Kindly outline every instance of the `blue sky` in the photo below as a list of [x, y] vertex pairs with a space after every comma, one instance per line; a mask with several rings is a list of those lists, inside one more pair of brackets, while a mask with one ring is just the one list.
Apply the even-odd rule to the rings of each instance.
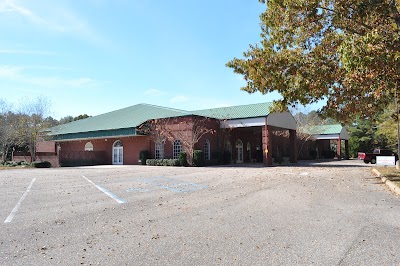
[[205, 0], [201, 1], [185, 0], [154, 1], [150, 0], [0, 0], [0, 97], [13, 104], [24, 98], [46, 97], [51, 103], [51, 115], [58, 119], [65, 116], [83, 114], [96, 115], [140, 103], [146, 103], [188, 110], [263, 102], [277, 99], [279, 95], [248, 94], [239, 88], [246, 84], [240, 76], [224, 65], [234, 57], [242, 57], [242, 53], [260, 40], [259, 16], [266, 7], [255, 0]]

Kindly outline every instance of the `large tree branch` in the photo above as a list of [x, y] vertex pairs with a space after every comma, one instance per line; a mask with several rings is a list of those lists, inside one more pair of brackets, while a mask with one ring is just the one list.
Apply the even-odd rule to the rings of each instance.
[[350, 18], [342, 14], [341, 13], [334, 10], [333, 9], [322, 6], [318, 6], [316, 7], [333, 13], [337, 14], [342, 17], [348, 20], [352, 21], [361, 26], [369, 30], [371, 30], [374, 28], [362, 22], [352, 18]]

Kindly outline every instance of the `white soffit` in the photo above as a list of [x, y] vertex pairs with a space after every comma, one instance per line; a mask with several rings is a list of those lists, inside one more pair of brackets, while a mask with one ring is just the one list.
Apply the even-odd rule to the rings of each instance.
[[319, 140], [330, 140], [339, 139], [339, 135], [337, 134], [326, 134], [322, 135], [314, 135], [313, 138]]
[[258, 117], [256, 118], [250, 118], [238, 119], [234, 119], [230, 120], [222, 121], [221, 126], [221, 128], [234, 128], [245, 127], [264, 126], [265, 124], [265, 117]]
[[[289, 129], [296, 130], [297, 126], [296, 122], [293, 116], [288, 112], [281, 113], [272, 113], [268, 115], [267, 120], [267, 125], [285, 129]], [[221, 128], [233, 128], [248, 127], [261, 126], [265, 126], [265, 117], [258, 117], [254, 118], [234, 119], [221, 122]]]
[[283, 112], [279, 113], [272, 113], [268, 115], [267, 122], [268, 125], [285, 129], [297, 130], [297, 124], [293, 116], [288, 112]]

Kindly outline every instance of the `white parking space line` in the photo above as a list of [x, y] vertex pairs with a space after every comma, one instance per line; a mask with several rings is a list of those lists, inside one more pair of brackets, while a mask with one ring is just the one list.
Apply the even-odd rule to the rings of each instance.
[[84, 176], [83, 175], [81, 176], [87, 180], [87, 181], [93, 185], [98, 189], [116, 201], [120, 204], [122, 204], [126, 203], [126, 201], [117, 196], [106, 189], [98, 185], [97, 185], [93, 182]]
[[5, 223], [10, 223], [13, 219], [17, 212], [22, 202], [30, 191], [31, 188], [33, 184], [36, 179], [35, 177], [31, 182], [27, 189], [22, 196], [7, 218], [4, 222]]

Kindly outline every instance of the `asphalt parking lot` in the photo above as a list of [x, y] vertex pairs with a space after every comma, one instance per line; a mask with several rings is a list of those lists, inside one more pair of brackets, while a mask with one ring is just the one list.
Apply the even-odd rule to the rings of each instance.
[[106, 166], [71, 168], [3, 170], [0, 174], [0, 265], [348, 265], [400, 265], [400, 209], [399, 198], [390, 192], [373, 177], [369, 166], [357, 161], [312, 163], [303, 163], [293, 166], [265, 167], [250, 165], [196, 168], [133, 166]]

